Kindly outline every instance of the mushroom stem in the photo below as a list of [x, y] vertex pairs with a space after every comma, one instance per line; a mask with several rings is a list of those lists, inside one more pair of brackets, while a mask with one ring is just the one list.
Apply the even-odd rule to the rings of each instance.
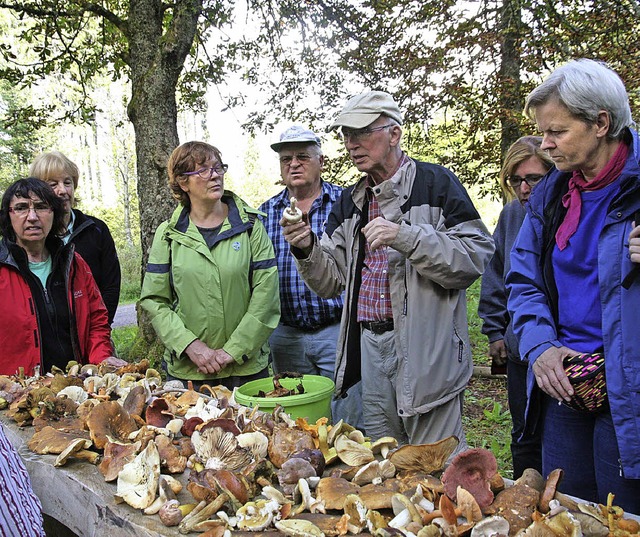
[[73, 457], [79, 459], [84, 460], [93, 464], [97, 464], [100, 459], [100, 454], [96, 452], [88, 450], [81, 450], [73, 455]]
[[[424, 512], [425, 513], [420, 512], [423, 524], [426, 525], [430, 524], [434, 519], [444, 516], [441, 510], [437, 509], [430, 513]], [[456, 517], [462, 516], [462, 510], [456, 507], [455, 510]]]
[[[171, 388], [169, 389], [163, 389], [152, 392], [152, 397], [158, 397], [168, 393], [185, 393], [189, 391], [194, 391], [182, 388]], [[198, 393], [199, 396], [203, 398], [207, 401], [214, 399], [213, 397], [207, 395], [202, 393]]]
[[180, 522], [178, 530], [182, 534], [187, 534], [191, 532], [196, 525], [208, 519], [212, 515], [221, 509], [224, 504], [229, 500], [229, 496], [225, 493], [222, 493], [211, 502], [198, 509], [205, 502], [201, 502], [195, 509]]

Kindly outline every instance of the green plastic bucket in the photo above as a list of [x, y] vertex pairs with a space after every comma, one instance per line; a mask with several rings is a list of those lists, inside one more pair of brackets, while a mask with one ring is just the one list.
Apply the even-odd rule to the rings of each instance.
[[[256, 397], [260, 391], [267, 392], [274, 390], [273, 377], [255, 380], [246, 383], [237, 389], [234, 396], [237, 403], [250, 407], [258, 406], [261, 411], [272, 412], [278, 404], [282, 406], [289, 415], [294, 419], [299, 417], [306, 418], [309, 423], [315, 423], [320, 417], [326, 417], [331, 421], [331, 401], [335, 386], [331, 379], [316, 375], [303, 375], [302, 382], [305, 393], [291, 396], [279, 397]], [[288, 389], [293, 389], [300, 383], [300, 379], [292, 378], [284, 378], [280, 380], [281, 385]]]

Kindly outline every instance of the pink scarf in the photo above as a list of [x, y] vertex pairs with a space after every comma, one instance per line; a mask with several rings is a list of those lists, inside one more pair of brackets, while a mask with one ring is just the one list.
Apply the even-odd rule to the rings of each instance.
[[567, 247], [569, 239], [576, 231], [579, 223], [581, 212], [581, 191], [589, 191], [598, 190], [607, 186], [619, 177], [625, 164], [628, 154], [628, 147], [625, 143], [621, 141], [615, 153], [598, 175], [591, 181], [586, 180], [581, 170], [575, 170], [569, 181], [569, 189], [562, 199], [562, 203], [568, 210], [562, 223], [558, 229], [556, 235], [556, 243], [559, 249], [563, 250]]

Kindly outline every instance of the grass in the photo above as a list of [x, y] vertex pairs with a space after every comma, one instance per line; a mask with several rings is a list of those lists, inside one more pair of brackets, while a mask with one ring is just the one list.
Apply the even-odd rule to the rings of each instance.
[[138, 330], [138, 326], [127, 326], [125, 327], [120, 327], [112, 329], [112, 336], [118, 357], [128, 361], [129, 355], [137, 336]]
[[[512, 477], [513, 470], [510, 450], [511, 440], [511, 418], [508, 408], [506, 378], [489, 378], [474, 376], [471, 380], [465, 394], [463, 414], [463, 423], [470, 447], [479, 447], [491, 450], [497, 459], [499, 472], [505, 477]], [[469, 330], [474, 366], [489, 366], [491, 361], [488, 352], [488, 340], [481, 332], [482, 321], [477, 314], [480, 290], [480, 280], [478, 280], [467, 290], [467, 301]]]

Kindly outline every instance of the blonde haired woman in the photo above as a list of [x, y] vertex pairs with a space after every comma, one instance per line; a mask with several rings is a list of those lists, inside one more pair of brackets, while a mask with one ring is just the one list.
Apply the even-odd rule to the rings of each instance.
[[481, 294], [478, 312], [483, 321], [482, 331], [489, 339], [489, 353], [492, 359], [493, 372], [506, 372], [508, 376], [508, 397], [513, 426], [511, 447], [513, 463], [513, 476], [516, 480], [527, 467], [541, 471], [541, 442], [539, 430], [525, 431], [525, 421], [527, 365], [520, 360], [517, 341], [513, 332], [507, 308], [507, 295], [505, 287], [505, 279], [510, 267], [510, 252], [525, 216], [525, 205], [533, 188], [553, 165], [553, 161], [540, 147], [543, 138], [535, 136], [525, 136], [513, 143], [506, 153], [499, 178], [501, 187], [510, 201], [501, 212], [494, 235], [496, 251], [482, 278]]
[[75, 208], [76, 197], [79, 175], [78, 167], [62, 153], [55, 151], [41, 154], [30, 165], [29, 176], [38, 178], [49, 184], [63, 203], [64, 215], [64, 228], [60, 236], [64, 243], [73, 242], [76, 250], [88, 264], [107, 308], [109, 325], [113, 322], [119, 300], [121, 281], [121, 269], [113, 238], [107, 225], [100, 219], [87, 215]]

